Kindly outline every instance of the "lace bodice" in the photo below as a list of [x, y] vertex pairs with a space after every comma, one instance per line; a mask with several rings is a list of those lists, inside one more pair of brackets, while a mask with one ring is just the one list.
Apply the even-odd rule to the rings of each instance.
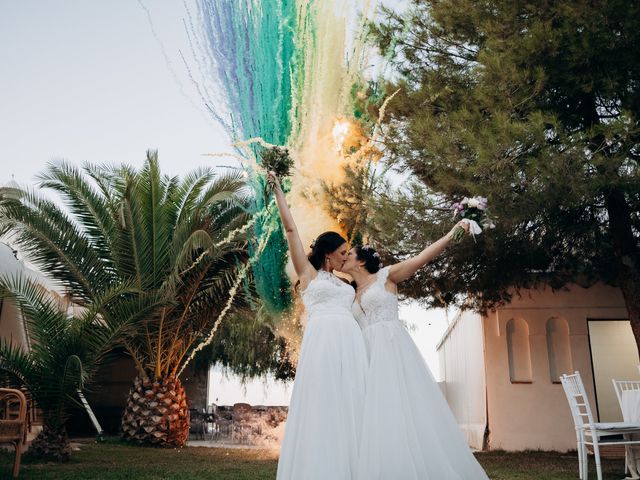
[[352, 311], [356, 319], [363, 330], [372, 325], [380, 322], [399, 321], [397, 295], [387, 290], [385, 286], [389, 272], [389, 267], [385, 267], [378, 272], [376, 280], [362, 293], [359, 299], [353, 302]]
[[352, 286], [344, 282], [331, 273], [319, 269], [318, 274], [301, 294], [302, 299], [310, 318], [316, 314], [339, 313], [347, 313], [351, 318], [351, 307], [355, 296], [355, 292]]

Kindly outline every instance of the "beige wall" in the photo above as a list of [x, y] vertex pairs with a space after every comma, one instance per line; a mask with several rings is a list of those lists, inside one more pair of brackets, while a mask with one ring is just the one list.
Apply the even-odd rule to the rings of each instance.
[[[45, 277], [37, 272], [27, 267], [22, 261], [17, 258], [13, 248], [0, 241], [0, 275], [6, 278], [12, 278], [21, 277], [36, 282], [42, 287], [52, 294], [53, 298], [60, 298], [55, 292], [55, 285]], [[0, 314], [0, 337], [4, 340], [10, 339], [26, 348], [29, 347], [27, 336], [22, 318], [17, 309], [10, 301], [3, 301]]]
[[[595, 405], [592, 370], [588, 341], [587, 319], [608, 318], [626, 318], [627, 314], [620, 291], [601, 284], [588, 289], [575, 285], [569, 289], [553, 293], [550, 288], [533, 291], [524, 291], [509, 304], [484, 318], [484, 332], [489, 436], [489, 449], [501, 449], [513, 451], [528, 449], [536, 449], [565, 451], [576, 447], [574, 429], [568, 405], [561, 385], [551, 381], [547, 335], [547, 321], [554, 317], [561, 317], [568, 321], [572, 368], [581, 372], [587, 391], [591, 397], [591, 402]], [[507, 322], [514, 318], [524, 319], [528, 324], [531, 367], [531, 383], [512, 383], [510, 379], [507, 338]]]
[[21, 316], [14, 304], [9, 301], [5, 300], [2, 304], [0, 315], [0, 337], [5, 341], [11, 340], [12, 342], [21, 345], [25, 350], [27, 347], [27, 342], [26, 335]]

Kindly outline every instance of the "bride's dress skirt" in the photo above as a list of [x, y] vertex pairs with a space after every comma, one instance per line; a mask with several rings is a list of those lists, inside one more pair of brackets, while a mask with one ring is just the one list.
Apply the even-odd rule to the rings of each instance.
[[310, 318], [304, 333], [278, 467], [277, 480], [352, 480], [355, 476], [362, 425], [362, 409], [365, 391], [366, 353], [361, 331], [350, 312], [343, 308], [335, 311], [316, 312]]
[[445, 399], [419, 351], [402, 323], [395, 320], [376, 323], [366, 327], [363, 332], [370, 360], [367, 376], [367, 392], [363, 415], [363, 430], [357, 480], [480, 480], [488, 478], [471, 452]]

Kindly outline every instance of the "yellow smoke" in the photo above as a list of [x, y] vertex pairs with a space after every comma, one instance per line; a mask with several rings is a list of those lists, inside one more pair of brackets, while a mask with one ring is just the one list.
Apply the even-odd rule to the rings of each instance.
[[[349, 34], [348, 28], [354, 21], [355, 11], [344, 7], [344, 2], [332, 1], [314, 2], [312, 6], [308, 0], [299, 0], [298, 12], [303, 12], [310, 8], [315, 8], [315, 25], [302, 32], [296, 42], [306, 45], [315, 45], [315, 48], [305, 48], [305, 71], [314, 73], [305, 77], [300, 102], [294, 105], [299, 121], [289, 145], [296, 167], [292, 180], [292, 189], [288, 198], [304, 245], [308, 246], [322, 231], [333, 230], [345, 234], [336, 219], [331, 217], [325, 207], [327, 201], [322, 183], [340, 184], [344, 179], [344, 166], [357, 161], [352, 154], [366, 144], [368, 139], [360, 126], [352, 117], [353, 107], [351, 95], [352, 87], [360, 77], [365, 58], [362, 25]], [[371, 8], [370, 2], [363, 2], [362, 18], [366, 18]]]

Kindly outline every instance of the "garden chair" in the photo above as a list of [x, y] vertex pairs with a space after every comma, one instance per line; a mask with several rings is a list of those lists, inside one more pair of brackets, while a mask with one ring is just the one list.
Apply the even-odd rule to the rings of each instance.
[[15, 457], [12, 475], [16, 479], [19, 473], [22, 450], [26, 437], [26, 429], [27, 421], [26, 417], [27, 401], [23, 393], [19, 390], [4, 388], [0, 388], [0, 411], [2, 414], [0, 417], [0, 443], [11, 443], [15, 449]]
[[588, 465], [587, 444], [592, 446], [594, 455], [598, 480], [602, 480], [602, 471], [599, 446], [604, 445], [640, 445], [640, 440], [628, 440], [624, 438], [606, 438], [625, 434], [640, 433], [640, 422], [613, 422], [605, 423], [595, 422], [586, 392], [579, 371], [573, 374], [569, 375], [565, 374], [560, 377], [571, 411], [576, 431], [580, 479], [588, 480]]
[[243, 403], [237, 403], [233, 405], [232, 441], [236, 441], [238, 443], [246, 443], [250, 440], [250, 436], [252, 431], [251, 424], [253, 417], [252, 412], [252, 408], [249, 404]]
[[226, 407], [217, 407], [216, 410], [214, 427], [214, 435], [216, 440], [232, 440], [233, 420], [233, 411]]
[[204, 412], [194, 408], [189, 409], [190, 423], [190, 433], [194, 433], [196, 440], [200, 439], [205, 440], [206, 436], [207, 430], [206, 414]]
[[[614, 388], [623, 417], [623, 421], [628, 422], [640, 422], [640, 381], [634, 381], [618, 380], [612, 379]], [[632, 474], [632, 478], [640, 478], [640, 474], [638, 470], [638, 462], [640, 459], [638, 456], [638, 447], [626, 446], [625, 451], [625, 461], [626, 469]], [[627, 435], [628, 439], [640, 440], [640, 437], [636, 436]]]
[[209, 441], [217, 440], [220, 435], [219, 430], [217, 410], [217, 404], [210, 404], [205, 407], [204, 412], [205, 422], [204, 431], [209, 434]]

